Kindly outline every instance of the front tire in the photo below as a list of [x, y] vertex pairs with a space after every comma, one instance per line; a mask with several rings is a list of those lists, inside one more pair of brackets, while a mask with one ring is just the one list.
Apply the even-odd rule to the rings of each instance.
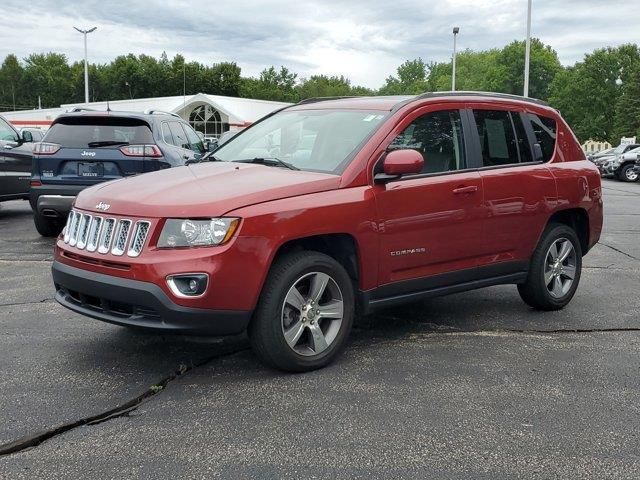
[[60, 222], [43, 216], [36, 211], [34, 211], [33, 216], [36, 229], [41, 236], [46, 237], [57, 237], [61, 232], [63, 227]]
[[623, 166], [620, 172], [619, 177], [620, 180], [626, 182], [633, 182], [638, 181], [639, 175], [635, 168], [633, 164], [628, 164]]
[[549, 311], [562, 309], [570, 302], [576, 291], [581, 277], [582, 259], [581, 245], [574, 230], [565, 224], [550, 224], [546, 229], [531, 259], [527, 281], [523, 284], [518, 285], [518, 291], [524, 302], [535, 309]]
[[249, 327], [249, 337], [254, 352], [265, 364], [278, 369], [293, 372], [304, 372], [324, 367], [336, 358], [344, 347], [353, 323], [355, 302], [353, 282], [342, 265], [332, 258], [319, 252], [303, 251], [284, 255], [276, 261], [267, 278], [253, 319]]

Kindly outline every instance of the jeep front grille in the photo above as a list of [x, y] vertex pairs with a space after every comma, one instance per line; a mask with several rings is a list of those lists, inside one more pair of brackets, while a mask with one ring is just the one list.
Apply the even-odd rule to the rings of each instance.
[[116, 256], [121, 256], [126, 253], [130, 257], [136, 257], [141, 254], [150, 230], [151, 222], [144, 220], [135, 221], [128, 219], [105, 218], [82, 213], [72, 210], [69, 215], [63, 237], [64, 243], [89, 252], [97, 251], [101, 254], [111, 253]]

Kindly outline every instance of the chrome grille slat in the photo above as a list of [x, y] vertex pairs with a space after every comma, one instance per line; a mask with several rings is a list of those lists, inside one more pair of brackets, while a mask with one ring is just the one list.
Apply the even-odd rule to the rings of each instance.
[[69, 244], [71, 246], [75, 246], [77, 242], [77, 237], [79, 229], [83, 219], [83, 215], [76, 212], [76, 217], [74, 222], [71, 227], [71, 231], [70, 235]]
[[64, 243], [69, 243], [71, 230], [75, 221], [76, 217], [76, 212], [72, 210], [69, 214], [65, 228], [64, 235]]
[[116, 256], [120, 256], [124, 254], [132, 223], [131, 220], [125, 219], [121, 219], [118, 223], [117, 231], [114, 237], [114, 241], [111, 253]]
[[147, 220], [139, 220], [124, 218], [110, 218], [81, 212], [71, 209], [63, 233], [63, 238], [65, 243], [80, 250], [86, 249], [87, 252], [97, 252], [104, 255], [110, 253], [115, 256], [121, 256], [138, 257], [142, 252], [151, 230], [151, 222]]
[[102, 254], [108, 253], [110, 249], [116, 222], [115, 218], [109, 218], [104, 221], [104, 227], [103, 227], [99, 242], [98, 252]]
[[85, 249], [86, 245], [88, 233], [91, 226], [93, 220], [92, 216], [88, 214], [84, 214], [82, 217], [80, 226], [78, 230], [78, 233], [76, 247], [79, 249]]
[[127, 255], [131, 257], [135, 257], [139, 256], [142, 251], [148, 233], [150, 228], [150, 223], [147, 221], [137, 221], [135, 227], [134, 232], [132, 236]]
[[98, 242], [100, 235], [103, 222], [103, 218], [99, 216], [95, 216], [93, 220], [91, 227], [88, 234], [86, 250], [92, 252], [96, 250], [98, 246]]

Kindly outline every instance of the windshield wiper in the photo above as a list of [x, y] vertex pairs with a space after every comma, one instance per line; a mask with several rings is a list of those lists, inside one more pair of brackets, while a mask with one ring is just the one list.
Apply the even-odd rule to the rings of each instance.
[[209, 152], [204, 155], [200, 158], [198, 159], [194, 158], [190, 159], [185, 162], [185, 165], [191, 165], [189, 164], [199, 163], [207, 161], [211, 162], [214, 161], [219, 161], [219, 159], [214, 156], [212, 152]]
[[129, 145], [129, 142], [125, 141], [98, 141], [94, 142], [89, 142], [88, 145], [89, 148], [96, 148], [108, 146], [120, 146]]
[[249, 159], [237, 160], [233, 160], [233, 162], [246, 163], [254, 163], [266, 165], [272, 164], [283, 166], [291, 170], [299, 171], [301, 169], [297, 167], [276, 157], [254, 157], [256, 158]]

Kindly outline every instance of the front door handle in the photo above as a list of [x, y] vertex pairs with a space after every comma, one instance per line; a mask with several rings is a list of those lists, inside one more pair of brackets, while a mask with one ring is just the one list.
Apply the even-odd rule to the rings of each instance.
[[475, 185], [471, 185], [473, 186], [461, 186], [454, 189], [453, 192], [455, 194], [470, 194], [475, 193], [478, 191], [478, 187]]

